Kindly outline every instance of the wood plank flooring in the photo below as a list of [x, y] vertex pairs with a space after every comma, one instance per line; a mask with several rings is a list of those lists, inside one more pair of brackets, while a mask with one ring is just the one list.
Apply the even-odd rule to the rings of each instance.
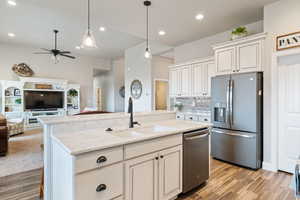
[[[253, 171], [235, 166], [222, 162], [216, 160], [212, 160], [212, 168], [211, 177], [207, 184], [186, 195], [178, 197], [178, 200], [295, 200], [293, 191], [288, 188], [291, 180], [291, 175], [282, 172], [276, 173], [270, 172], [263, 170]], [[0, 200], [38, 200], [41, 170], [35, 170], [15, 175], [0, 178]]]

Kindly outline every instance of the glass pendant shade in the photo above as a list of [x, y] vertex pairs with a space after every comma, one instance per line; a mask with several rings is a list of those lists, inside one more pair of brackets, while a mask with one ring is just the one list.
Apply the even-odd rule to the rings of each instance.
[[146, 48], [145, 53], [144, 55], [146, 59], [151, 59], [152, 57], [152, 56], [151, 52], [149, 48]]
[[84, 35], [82, 41], [81, 48], [97, 48], [95, 37], [94, 37], [92, 32], [91, 30], [87, 30]]

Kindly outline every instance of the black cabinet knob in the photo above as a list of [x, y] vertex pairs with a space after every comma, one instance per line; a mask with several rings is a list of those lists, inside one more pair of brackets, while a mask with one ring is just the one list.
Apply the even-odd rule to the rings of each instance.
[[160, 159], [158, 158], [160, 157], [155, 157], [156, 160]]
[[160, 157], [161, 159], [165, 157], [161, 155]]
[[107, 158], [104, 156], [100, 156], [97, 160], [96, 162], [99, 164], [100, 164], [107, 161]]
[[100, 184], [98, 187], [97, 185], [96, 192], [100, 192], [106, 190], [107, 188], [108, 187], [104, 184]]

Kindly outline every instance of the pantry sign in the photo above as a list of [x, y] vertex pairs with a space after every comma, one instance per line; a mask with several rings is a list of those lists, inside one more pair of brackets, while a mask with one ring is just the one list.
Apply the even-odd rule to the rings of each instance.
[[277, 37], [277, 42], [276, 46], [278, 52], [279, 51], [292, 48], [300, 47], [300, 32], [294, 32], [296, 33], [292, 33], [280, 36]]

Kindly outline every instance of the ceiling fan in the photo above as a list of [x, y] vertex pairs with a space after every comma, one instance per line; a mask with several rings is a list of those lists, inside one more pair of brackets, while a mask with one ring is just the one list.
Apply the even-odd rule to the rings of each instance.
[[61, 56], [73, 59], [77, 58], [76, 57], [69, 55], [66, 54], [71, 54], [71, 52], [69, 51], [65, 51], [57, 49], [57, 35], [59, 31], [57, 30], [52, 31], [54, 32], [55, 36], [55, 44], [54, 49], [50, 49], [42, 48], [40, 48], [46, 52], [37, 52], [34, 54], [50, 54], [50, 55], [52, 54], [56, 64], [59, 60], [58, 56]]

